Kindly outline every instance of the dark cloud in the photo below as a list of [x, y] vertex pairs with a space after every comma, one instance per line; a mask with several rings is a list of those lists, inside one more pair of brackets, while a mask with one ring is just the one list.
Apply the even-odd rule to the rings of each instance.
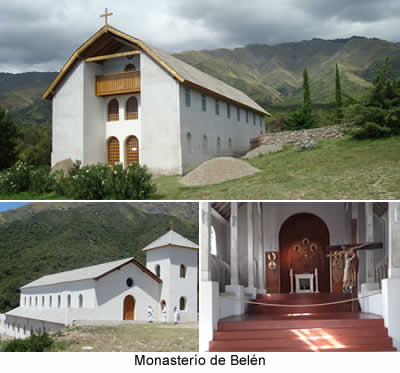
[[[245, 1], [219, 0], [148, 0], [144, 2], [134, 2], [126, 0], [114, 0], [112, 6], [113, 16], [110, 21], [115, 27], [168, 51], [210, 48], [231, 48], [253, 43], [262, 43], [271, 44], [308, 39], [315, 37], [326, 38], [337, 38], [361, 35], [380, 38], [392, 41], [399, 41], [400, 0], [282, 0], [275, 2], [260, 0]], [[36, 70], [48, 71], [60, 69], [74, 50], [102, 26], [103, 22], [99, 15], [110, 2], [106, 0], [89, 0], [84, 2], [79, 0], [16, 0], [12, 1], [0, 0], [0, 71], [9, 71], [14, 72]]]

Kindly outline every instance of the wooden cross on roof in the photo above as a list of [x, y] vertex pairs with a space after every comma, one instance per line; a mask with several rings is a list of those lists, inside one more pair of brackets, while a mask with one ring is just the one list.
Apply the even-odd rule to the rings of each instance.
[[105, 8], [105, 13], [99, 16], [101, 17], [105, 17], [105, 24], [107, 27], [108, 23], [108, 16], [112, 16], [114, 14], [112, 13], [108, 13], [108, 8]]

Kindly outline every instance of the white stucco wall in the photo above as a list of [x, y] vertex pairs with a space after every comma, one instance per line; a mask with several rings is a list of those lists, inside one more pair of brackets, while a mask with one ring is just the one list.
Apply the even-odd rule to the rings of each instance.
[[[60, 308], [64, 308], [67, 307], [67, 303], [68, 295], [71, 295], [71, 308], [79, 308], [79, 295], [82, 295], [83, 299], [83, 308], [92, 308], [96, 307], [94, 285], [94, 280], [87, 280], [83, 281], [77, 281], [54, 285], [28, 288], [21, 288], [20, 306], [28, 309], [39, 310], [58, 309], [58, 296], [61, 295], [61, 303]], [[50, 297], [52, 297], [52, 306], [50, 306]], [[42, 306], [42, 301], [44, 298], [44, 306]], [[30, 299], [33, 301], [30, 307]], [[36, 307], [36, 297], [38, 302]], [[26, 305], [25, 302], [25, 297], [26, 299]]]
[[[186, 297], [186, 306], [185, 310], [180, 311], [182, 321], [196, 321], [198, 309], [197, 287], [198, 281], [198, 251], [184, 248], [169, 246], [147, 251], [146, 254], [146, 267], [155, 272], [155, 266], [160, 264], [160, 276], [163, 281], [163, 287], [160, 300], [165, 300], [167, 305], [168, 319], [173, 321], [173, 307], [179, 307], [179, 301], [181, 297]], [[182, 263], [186, 268], [186, 274], [185, 278], [180, 278], [180, 266]]]
[[78, 62], [64, 78], [53, 98], [52, 119], [52, 165], [65, 159], [70, 158], [74, 161], [79, 160], [83, 161], [84, 156], [83, 152], [84, 136], [84, 117], [83, 113], [84, 109], [84, 62]]
[[84, 134], [84, 140], [83, 144], [84, 148], [83, 161], [84, 164], [95, 164], [101, 162], [107, 162], [105, 141], [106, 135], [106, 126], [105, 122], [106, 116], [106, 97], [98, 97], [95, 95], [96, 79], [96, 75], [100, 75], [103, 74], [103, 70], [102, 65], [91, 63], [84, 63], [84, 124], [83, 128]]
[[23, 339], [28, 337], [34, 334], [39, 335], [45, 332], [51, 333], [63, 328], [64, 328], [64, 324], [57, 323], [46, 321], [37, 320], [19, 317], [14, 316], [4, 315], [4, 323], [3, 330], [0, 325], [0, 333], [13, 338]]
[[[228, 119], [227, 110], [227, 103], [219, 98], [219, 115], [216, 114], [215, 101], [215, 97], [206, 95], [206, 111], [204, 112], [202, 108], [202, 93], [194, 89], [190, 88], [190, 107], [186, 107], [185, 94], [185, 86], [180, 84], [179, 89], [180, 115], [181, 123], [182, 165], [184, 174], [205, 161], [218, 156], [241, 154], [249, 150], [249, 140], [260, 135], [265, 127], [264, 119], [260, 115], [256, 114], [256, 123], [254, 124], [253, 113], [249, 112], [248, 123], [246, 120], [246, 111], [240, 107], [240, 121], [237, 120], [237, 105], [230, 104], [231, 115]], [[207, 135], [207, 150], [203, 144], [203, 136]], [[217, 148], [217, 140], [219, 137], [221, 146], [220, 151]], [[188, 139], [188, 134], [190, 134], [190, 145]], [[231, 140], [232, 146], [229, 145], [229, 139]]]
[[[160, 320], [159, 305], [161, 290], [162, 285], [146, 274], [134, 264], [129, 264], [116, 271], [100, 279], [96, 283], [96, 298], [98, 306], [94, 315], [93, 320], [123, 320], [123, 305], [125, 297], [129, 295], [133, 296], [135, 300], [135, 320], [147, 321], [147, 310], [148, 306], [152, 306], [155, 320]], [[131, 287], [127, 287], [126, 280], [131, 277], [135, 284]]]
[[180, 130], [179, 123], [180, 119], [179, 106], [179, 84], [175, 79], [144, 52], [141, 52], [141, 111], [142, 119], [140, 163], [147, 165], [153, 174], [173, 175], [182, 173], [181, 145], [180, 138]]

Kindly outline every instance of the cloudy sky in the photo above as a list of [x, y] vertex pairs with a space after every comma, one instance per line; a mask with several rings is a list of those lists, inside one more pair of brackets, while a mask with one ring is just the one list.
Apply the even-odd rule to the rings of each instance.
[[99, 16], [107, 5], [114, 14], [110, 19], [111, 25], [131, 35], [144, 40], [169, 52], [209, 48], [232, 48], [254, 43], [274, 44], [284, 42], [305, 40], [315, 37], [328, 39], [349, 37], [355, 35], [374, 37], [396, 42], [400, 41], [400, 0], [254, 0], [112, 0], [0, 0], [0, 72], [45, 71], [55, 71], [60, 69], [72, 52], [101, 27], [105, 20]]

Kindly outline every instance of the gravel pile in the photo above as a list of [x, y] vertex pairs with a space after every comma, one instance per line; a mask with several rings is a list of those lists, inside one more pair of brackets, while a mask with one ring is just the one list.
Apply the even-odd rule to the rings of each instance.
[[179, 181], [186, 186], [197, 186], [215, 184], [252, 175], [260, 171], [260, 170], [241, 160], [230, 157], [218, 157], [205, 162], [198, 167], [187, 174]]
[[250, 151], [245, 155], [244, 156], [245, 159], [251, 159], [256, 157], [260, 155], [267, 154], [280, 151], [284, 147], [280, 144], [271, 144], [269, 145], [262, 145]]

